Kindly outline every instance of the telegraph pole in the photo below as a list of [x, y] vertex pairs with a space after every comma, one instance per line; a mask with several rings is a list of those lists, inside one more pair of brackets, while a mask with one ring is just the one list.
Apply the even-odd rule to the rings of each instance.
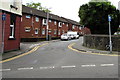
[[49, 12], [47, 12], [47, 24], [46, 35], [46, 39], [48, 42], [48, 35], [49, 23], [48, 24], [49, 20]]

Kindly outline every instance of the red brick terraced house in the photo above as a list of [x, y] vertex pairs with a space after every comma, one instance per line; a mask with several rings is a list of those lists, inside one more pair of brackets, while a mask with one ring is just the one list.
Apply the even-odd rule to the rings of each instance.
[[0, 20], [2, 21], [0, 21], [2, 24], [0, 27], [0, 51], [1, 53], [9, 51], [14, 50], [20, 49], [20, 31], [19, 31], [21, 26], [21, 22], [22, 10], [22, 5], [21, 0], [8, 0], [6, 3], [6, 0], [4, 1], [5, 0], [1, 0], [0, 3], [1, 7], [0, 5], [0, 15], [1, 19]]
[[[22, 8], [23, 6], [22, 15], [22, 25], [20, 30], [21, 40], [22, 41], [35, 41], [39, 40], [47, 38], [46, 37], [46, 33], [47, 29], [46, 31], [47, 25], [47, 13], [33, 8], [27, 7], [23, 5]], [[49, 28], [48, 31], [48, 35], [53, 39], [58, 38], [62, 35], [61, 34], [68, 31], [68, 24], [66, 20], [56, 15], [49, 13], [49, 17], [48, 24]]]

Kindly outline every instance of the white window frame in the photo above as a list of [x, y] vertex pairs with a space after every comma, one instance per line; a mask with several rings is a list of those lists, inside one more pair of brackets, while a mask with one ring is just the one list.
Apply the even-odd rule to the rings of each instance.
[[39, 22], [39, 17], [35, 17], [35, 21], [38, 22]]
[[45, 29], [43, 27], [42, 31], [42, 35], [45, 35]]
[[35, 34], [38, 34], [39, 32], [38, 28], [35, 29]]
[[72, 29], [75, 29], [75, 25], [72, 25]]
[[66, 33], [64, 32], [66, 31], [62, 30], [62, 34]]
[[59, 29], [58, 34], [59, 35], [61, 35], [61, 31]]
[[47, 25], [47, 19], [43, 19], [43, 22], [42, 20], [43, 25]]
[[56, 35], [57, 34], [57, 30], [55, 28], [54, 30], [54, 35]]
[[51, 22], [53, 21], [49, 19], [50, 24]]
[[62, 27], [62, 22], [59, 22], [58, 26], [59, 24], [59, 27]]
[[54, 25], [57, 25], [57, 23], [58, 22], [54, 21]]
[[29, 19], [31, 18], [31, 15], [26, 15], [26, 18]]
[[25, 27], [25, 32], [30, 32], [31, 31], [30, 27]]
[[68, 27], [68, 24], [65, 25]]
[[[11, 33], [9, 37], [10, 38], [14, 38], [14, 22], [13, 25], [10, 25], [10, 29], [12, 28], [12, 31], [10, 30], [11, 32], [9, 33]], [[11, 34], [12, 34], [12, 35], [11, 36]]]

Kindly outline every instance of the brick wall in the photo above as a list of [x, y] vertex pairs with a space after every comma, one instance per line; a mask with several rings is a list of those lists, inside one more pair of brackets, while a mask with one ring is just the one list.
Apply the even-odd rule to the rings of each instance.
[[11, 40], [13, 39], [10, 40], [9, 38], [10, 32], [10, 16], [11, 14], [10, 13], [6, 13], [6, 17], [5, 26], [4, 30], [5, 29], [4, 35], [5, 33], [4, 38], [4, 51], [6, 51], [15, 50], [20, 48], [20, 30], [19, 32], [21, 24], [21, 22], [20, 24], [21, 18], [20, 16], [16, 16], [16, 22], [15, 26], [16, 24], [15, 29], [15, 39]]

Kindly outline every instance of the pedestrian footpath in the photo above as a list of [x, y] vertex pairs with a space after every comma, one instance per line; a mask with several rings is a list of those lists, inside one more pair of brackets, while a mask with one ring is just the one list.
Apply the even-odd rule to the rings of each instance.
[[3, 60], [5, 60], [19, 55], [25, 53], [29, 51], [35, 47], [39, 45], [41, 45], [45, 43], [54, 42], [61, 41], [59, 40], [54, 40], [50, 41], [46, 41], [34, 42], [21, 42], [20, 45], [20, 50], [12, 51], [4, 53], [3, 52], [2, 59]]
[[[111, 53], [108, 51], [100, 50], [88, 48], [83, 46], [83, 37], [81, 37], [80, 36], [79, 41], [76, 42], [75, 45], [72, 46], [73, 48], [78, 50], [84, 52], [96, 53], [109, 54]], [[113, 51], [113, 54], [118, 54], [118, 52], [117, 51]]]

